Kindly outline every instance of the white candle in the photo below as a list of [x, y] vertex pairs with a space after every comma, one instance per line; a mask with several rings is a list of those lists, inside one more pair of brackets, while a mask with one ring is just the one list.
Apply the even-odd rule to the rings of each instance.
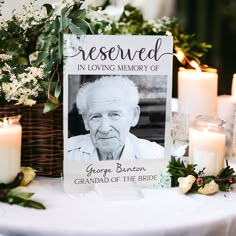
[[216, 176], [224, 166], [225, 139], [225, 134], [213, 131], [207, 128], [201, 129], [190, 128], [189, 135], [189, 163], [197, 164], [196, 168], [196, 172], [203, 170], [205, 167], [204, 174], [207, 175], [212, 175]]
[[182, 113], [189, 114], [194, 116], [199, 115], [216, 115], [217, 111], [217, 97], [218, 75], [216, 69], [210, 69], [210, 68], [206, 71], [199, 71], [192, 69], [188, 69], [180, 68], [178, 75], [178, 90], [179, 112]]
[[218, 104], [217, 113], [220, 118], [226, 121], [225, 127], [226, 137], [226, 158], [229, 159], [235, 159], [236, 157], [236, 74], [234, 74], [233, 77], [231, 91], [231, 95], [222, 95], [218, 97]]
[[233, 77], [231, 91], [231, 95], [235, 97], [236, 97], [236, 74], [234, 74]]
[[21, 125], [18, 123], [14, 123], [15, 119], [13, 119], [13, 120], [9, 118], [9, 119], [10, 120], [4, 119], [0, 123], [0, 183], [8, 183], [12, 182], [20, 171], [21, 159], [21, 148], [22, 130]]

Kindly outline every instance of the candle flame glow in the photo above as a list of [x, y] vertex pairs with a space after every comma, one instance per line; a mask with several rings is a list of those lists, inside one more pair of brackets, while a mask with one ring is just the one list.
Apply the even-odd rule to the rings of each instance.
[[179, 61], [183, 64], [185, 64], [185, 55], [182, 50], [178, 49], [177, 50], [176, 56]]
[[197, 72], [201, 72], [201, 69], [199, 65], [196, 61], [192, 60], [191, 62], [190, 60], [190, 65], [194, 68], [195, 68]]
[[176, 52], [175, 56], [176, 56], [180, 63], [185, 64], [186, 62], [198, 72], [201, 72], [201, 69], [199, 64], [194, 60], [190, 61], [185, 55], [184, 53], [180, 48], [177, 47], [175, 48]]

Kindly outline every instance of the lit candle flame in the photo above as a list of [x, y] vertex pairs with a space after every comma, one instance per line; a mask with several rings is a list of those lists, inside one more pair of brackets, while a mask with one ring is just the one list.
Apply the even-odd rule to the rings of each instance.
[[183, 64], [185, 64], [185, 60], [186, 62], [185, 57], [186, 59], [184, 52], [181, 50], [177, 48], [176, 51], [178, 52], [175, 54], [178, 60]]
[[175, 55], [180, 62], [180, 63], [185, 64], [187, 62], [191, 67], [195, 68], [197, 72], [201, 72], [201, 69], [199, 64], [195, 61], [194, 60], [190, 61], [188, 59], [185, 55], [183, 51], [180, 48], [176, 47], [175, 50], [176, 50], [176, 54]]
[[197, 72], [201, 72], [201, 69], [199, 65], [196, 61], [192, 60], [191, 62], [190, 60], [190, 65], [194, 68], [195, 68]]

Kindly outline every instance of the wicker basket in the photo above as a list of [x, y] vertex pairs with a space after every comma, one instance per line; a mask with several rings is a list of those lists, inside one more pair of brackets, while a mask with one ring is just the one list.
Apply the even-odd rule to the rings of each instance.
[[61, 106], [52, 112], [47, 114], [43, 114], [44, 102], [41, 102], [31, 107], [27, 107], [19, 106], [8, 104], [0, 104], [0, 117], [15, 115], [19, 114], [23, 115], [20, 122], [22, 126], [22, 156], [21, 158], [22, 166], [30, 166], [37, 170], [37, 175], [43, 176], [58, 177], [62, 175], [63, 161], [63, 110]]

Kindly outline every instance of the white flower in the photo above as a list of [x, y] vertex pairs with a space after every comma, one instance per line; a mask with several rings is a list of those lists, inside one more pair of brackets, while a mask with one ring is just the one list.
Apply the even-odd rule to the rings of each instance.
[[90, 6], [100, 6], [104, 4], [105, 0], [87, 0], [83, 2], [82, 8], [84, 8], [84, 9], [89, 7]]
[[30, 54], [29, 57], [29, 59], [30, 63], [31, 63], [37, 60], [39, 53], [40, 52], [36, 51], [35, 52]]
[[25, 98], [23, 102], [23, 103], [18, 102], [16, 105], [23, 104], [26, 106], [32, 106], [37, 103], [36, 102], [36, 101], [32, 99], [29, 99]]
[[113, 22], [113, 16], [108, 14], [103, 10], [97, 9], [99, 10], [95, 11], [88, 10], [87, 15], [89, 19], [93, 22], [96, 22], [97, 20], [101, 21], [105, 21], [111, 23]]
[[5, 97], [8, 102], [13, 101], [15, 101], [17, 105], [24, 104], [22, 105], [31, 106], [33, 105], [37, 102], [32, 98], [37, 98], [39, 94], [39, 92], [43, 91], [43, 89], [39, 83], [39, 81], [43, 79], [44, 77], [43, 69], [44, 65], [38, 68], [36, 67], [28, 67], [23, 71], [26, 71], [16, 76], [8, 65], [4, 66], [9, 70], [10, 78], [10, 82], [6, 83], [6, 82], [2, 84], [2, 91], [5, 95]]
[[101, 35], [103, 34], [102, 29], [98, 29], [98, 34]]
[[42, 23], [47, 17], [47, 12], [45, 7], [43, 7], [40, 9], [35, 9], [32, 4], [28, 6], [24, 6], [24, 9], [22, 13], [20, 14], [18, 13], [17, 15], [15, 12], [15, 16], [17, 21], [21, 27], [22, 29], [26, 30], [30, 28], [34, 25], [38, 25]]
[[179, 177], [178, 180], [179, 184], [179, 188], [182, 193], [186, 193], [191, 189], [193, 184], [196, 180], [196, 179], [193, 175], [189, 175], [186, 177]]
[[8, 25], [6, 21], [2, 20], [0, 22], [0, 30], [5, 30], [6, 31], [8, 27]]
[[198, 192], [205, 195], [210, 195], [215, 193], [219, 191], [219, 185], [213, 180], [207, 184], [205, 184], [205, 186], [198, 189]]
[[61, 14], [62, 9], [66, 7], [69, 8], [69, 7], [74, 5], [75, 1], [73, 0], [61, 0], [61, 1], [55, 4], [53, 4], [54, 12], [53, 10], [53, 15], [56, 16], [60, 16]]
[[10, 64], [4, 63], [4, 66], [2, 68], [2, 72], [6, 72], [11, 73], [11, 72], [13, 68], [10, 67], [12, 66], [8, 65]]
[[12, 55], [4, 54], [0, 54], [0, 62], [3, 61], [1, 62], [6, 61], [11, 61], [12, 59]]
[[110, 24], [106, 26], [105, 26], [104, 30], [106, 31], [110, 31], [112, 28]]

